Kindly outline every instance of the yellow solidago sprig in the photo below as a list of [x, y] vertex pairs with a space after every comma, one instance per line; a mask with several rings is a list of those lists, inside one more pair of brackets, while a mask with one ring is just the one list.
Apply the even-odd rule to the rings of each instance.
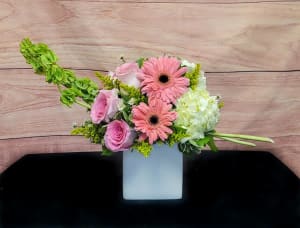
[[169, 136], [167, 140], [167, 141], [170, 147], [171, 146], [172, 146], [179, 142], [180, 142], [184, 139], [189, 136], [186, 132], [186, 130], [180, 127], [173, 125], [172, 127], [173, 133], [169, 135]]
[[195, 67], [190, 70], [191, 71], [186, 72], [185, 77], [189, 79], [190, 83], [190, 88], [193, 89], [197, 88], [199, 81], [199, 77], [201, 76], [201, 72], [200, 71], [201, 67], [200, 64], [195, 64]]
[[52, 83], [57, 85], [58, 89], [61, 94], [60, 101], [65, 105], [69, 107], [76, 103], [88, 109], [90, 109], [95, 97], [97, 96], [99, 88], [97, 84], [88, 78], [77, 78], [74, 72], [68, 69], [65, 69], [57, 64], [58, 58], [54, 52], [45, 44], [41, 43], [36, 44], [32, 43], [30, 39], [24, 38], [20, 44], [20, 51], [26, 60], [27, 63], [31, 65], [34, 70], [37, 74], [45, 75], [45, 78], [48, 83]]
[[138, 151], [140, 153], [145, 157], [148, 157], [150, 154], [152, 149], [152, 145], [145, 141], [141, 141], [139, 142], [135, 142], [132, 147], [132, 149], [134, 149]]
[[92, 121], [88, 120], [89, 121], [85, 121], [81, 126], [76, 126], [78, 125], [73, 126], [73, 130], [71, 132], [72, 135], [81, 135], [85, 137], [86, 138], [91, 139], [89, 140], [93, 143], [102, 144], [104, 143], [103, 140], [106, 128], [106, 125], [101, 125], [92, 123]]

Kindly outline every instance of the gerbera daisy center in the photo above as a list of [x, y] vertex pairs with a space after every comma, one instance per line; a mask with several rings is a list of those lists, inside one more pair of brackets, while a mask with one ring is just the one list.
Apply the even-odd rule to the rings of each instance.
[[164, 74], [163, 74], [159, 76], [159, 81], [162, 83], [167, 83], [169, 80], [169, 76]]
[[153, 125], [154, 125], [158, 124], [159, 120], [158, 116], [154, 115], [152, 115], [151, 117], [150, 115], [149, 122]]

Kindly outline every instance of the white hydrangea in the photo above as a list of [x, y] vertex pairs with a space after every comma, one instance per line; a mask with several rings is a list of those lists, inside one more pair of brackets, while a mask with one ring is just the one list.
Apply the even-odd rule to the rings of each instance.
[[186, 129], [187, 133], [190, 136], [186, 138], [182, 141], [187, 141], [193, 139], [197, 139], [204, 138], [204, 133], [214, 129], [219, 119], [220, 114], [218, 104], [218, 99], [214, 96], [210, 96], [207, 90], [198, 88], [194, 90], [191, 89], [180, 98], [178, 100], [176, 104], [176, 111], [178, 116], [175, 121], [175, 125], [180, 127]]

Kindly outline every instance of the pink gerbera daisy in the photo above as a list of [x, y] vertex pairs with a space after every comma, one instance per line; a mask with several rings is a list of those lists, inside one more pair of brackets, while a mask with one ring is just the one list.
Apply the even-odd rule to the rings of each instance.
[[168, 135], [172, 133], [172, 131], [169, 127], [176, 118], [177, 116], [175, 111], [170, 111], [172, 104], [167, 104], [159, 100], [152, 100], [149, 104], [141, 103], [137, 106], [133, 107], [132, 111], [133, 115], [133, 122], [135, 126], [135, 130], [142, 132], [142, 135], [140, 136], [140, 140], [144, 140], [149, 137], [149, 143], [152, 144], [159, 138], [163, 141], [167, 139]]
[[153, 58], [148, 59], [150, 60], [145, 61], [142, 68], [142, 72], [138, 74], [138, 78], [141, 82], [141, 91], [149, 97], [149, 99], [161, 99], [165, 102], [170, 103], [175, 103], [180, 96], [185, 93], [189, 84], [189, 79], [183, 76], [187, 70], [186, 67], [180, 67], [180, 62], [177, 58], [164, 56], [165, 57]]

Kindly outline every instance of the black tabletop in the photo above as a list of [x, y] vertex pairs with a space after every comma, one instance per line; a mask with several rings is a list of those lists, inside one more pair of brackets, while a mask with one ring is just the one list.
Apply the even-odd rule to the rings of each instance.
[[300, 180], [271, 154], [262, 152], [249, 152], [223, 151], [216, 153], [206, 151], [197, 157], [184, 157], [184, 184], [182, 200], [142, 201], [127, 201], [122, 199], [122, 153], [117, 154], [111, 157], [104, 157], [97, 153], [78, 153], [31, 155], [26, 156], [3, 173], [0, 178], [0, 199], [1, 227], [116, 227], [120, 226], [137, 227], [200, 227], [254, 227], [300, 227]]

